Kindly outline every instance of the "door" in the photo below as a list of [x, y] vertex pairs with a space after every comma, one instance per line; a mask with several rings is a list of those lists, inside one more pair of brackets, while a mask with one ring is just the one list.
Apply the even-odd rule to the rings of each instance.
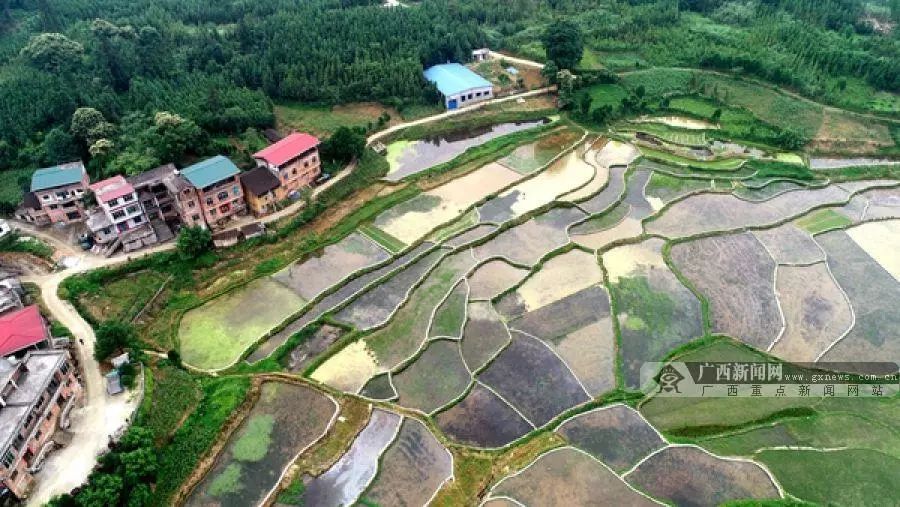
[[455, 99], [450, 99], [447, 104], [447, 109], [452, 110], [457, 109], [458, 105], [457, 99], [453, 98]]

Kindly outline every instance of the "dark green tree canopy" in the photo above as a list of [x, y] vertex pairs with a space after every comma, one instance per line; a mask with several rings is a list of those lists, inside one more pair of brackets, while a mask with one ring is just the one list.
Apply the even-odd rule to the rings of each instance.
[[558, 67], [564, 69], [574, 69], [582, 58], [584, 47], [584, 43], [580, 28], [572, 21], [565, 19], [557, 19], [547, 27], [542, 38], [542, 42], [549, 61], [555, 62]]

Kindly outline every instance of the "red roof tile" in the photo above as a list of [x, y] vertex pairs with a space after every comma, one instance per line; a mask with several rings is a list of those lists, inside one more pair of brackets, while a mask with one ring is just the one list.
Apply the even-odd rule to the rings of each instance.
[[254, 154], [254, 158], [262, 159], [271, 164], [278, 166], [283, 165], [303, 153], [319, 145], [319, 139], [309, 134], [303, 133], [292, 133], [283, 139]]
[[99, 202], [108, 202], [123, 196], [134, 192], [133, 186], [125, 180], [126, 179], [120, 175], [112, 177], [89, 185], [91, 189], [95, 194]]
[[0, 356], [6, 356], [36, 344], [49, 338], [44, 322], [37, 305], [32, 305], [22, 309], [0, 316]]

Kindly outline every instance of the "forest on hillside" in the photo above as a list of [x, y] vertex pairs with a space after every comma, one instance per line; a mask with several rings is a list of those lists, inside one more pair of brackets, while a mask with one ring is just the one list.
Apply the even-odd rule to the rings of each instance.
[[[24, 170], [81, 157], [108, 172], [139, 172], [160, 163], [226, 150], [225, 137], [273, 125], [273, 101], [332, 104], [372, 100], [398, 107], [434, 100], [434, 92], [421, 77], [423, 67], [450, 60], [466, 60], [472, 49], [486, 45], [541, 59], [545, 58], [540, 42], [544, 27], [558, 17], [572, 19], [581, 29], [587, 49], [612, 61], [619, 54], [633, 55], [634, 66], [676, 66], [706, 68], [760, 77], [825, 102], [849, 87], [861, 93], [900, 92], [900, 30], [884, 30], [900, 18], [900, 0], [728, 0], [423, 0], [405, 8], [386, 9], [376, 0], [219, 0], [0, 0], [0, 170]], [[97, 111], [73, 122], [73, 112], [85, 106]]]

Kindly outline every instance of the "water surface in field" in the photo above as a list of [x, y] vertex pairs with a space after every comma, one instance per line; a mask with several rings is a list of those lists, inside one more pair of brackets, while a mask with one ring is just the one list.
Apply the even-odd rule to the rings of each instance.
[[543, 124], [547, 120], [534, 120], [530, 121], [503, 123], [474, 128], [467, 128], [417, 140], [399, 140], [392, 143], [387, 147], [387, 159], [389, 163], [390, 169], [386, 179], [390, 181], [398, 181], [408, 176], [448, 161], [463, 153], [467, 149], [484, 143], [500, 136], [534, 127]]

